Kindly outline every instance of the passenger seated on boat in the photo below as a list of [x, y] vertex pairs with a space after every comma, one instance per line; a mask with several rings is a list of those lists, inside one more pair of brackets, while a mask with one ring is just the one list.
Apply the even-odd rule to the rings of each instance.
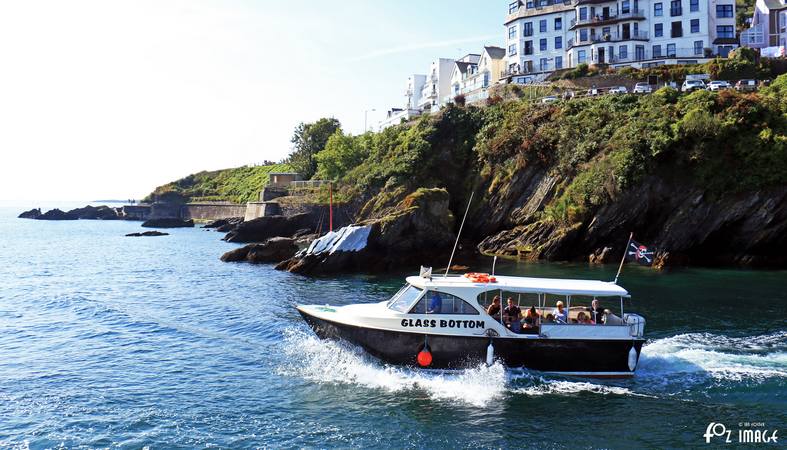
[[435, 292], [431, 298], [429, 306], [427, 313], [430, 314], [440, 313], [442, 308], [442, 299], [439, 294], [440, 293]]
[[519, 307], [515, 305], [513, 299], [509, 297], [507, 300], [507, 306], [504, 310], [503, 315], [504, 322], [506, 326], [514, 332], [517, 333], [520, 331], [520, 325], [519, 318], [520, 320], [521, 311]]
[[605, 309], [604, 320], [604, 324], [607, 325], [625, 325], [625, 323], [623, 319], [617, 316], [607, 309], [606, 311]]
[[540, 316], [536, 310], [535, 306], [531, 306], [531, 308], [527, 310], [526, 314], [523, 322], [524, 328], [529, 329], [538, 327], [540, 320]]
[[564, 324], [568, 323], [568, 310], [566, 310], [562, 301], [558, 301], [556, 304], [556, 308], [553, 310], [552, 315], [554, 316], [556, 323], [560, 323]]
[[598, 324], [602, 324], [604, 316], [606, 310], [601, 307], [599, 302], [597, 299], [593, 299], [590, 310], [590, 318], [593, 323]]
[[545, 321], [548, 323], [555, 323], [555, 316], [551, 313], [550, 313], [546, 315]]
[[495, 296], [492, 301], [492, 303], [487, 309], [487, 314], [498, 320], [500, 315], [501, 309], [501, 302], [499, 296]]
[[578, 317], [577, 315], [577, 320], [579, 324], [594, 324], [585, 312], [579, 312]]

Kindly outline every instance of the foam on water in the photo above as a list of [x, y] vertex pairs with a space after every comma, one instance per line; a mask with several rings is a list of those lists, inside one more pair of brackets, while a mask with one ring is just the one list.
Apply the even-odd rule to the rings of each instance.
[[291, 363], [278, 369], [285, 375], [294, 375], [321, 383], [343, 384], [347, 383], [358, 384], [369, 388], [382, 389], [392, 392], [414, 389], [425, 391], [432, 399], [458, 400], [474, 406], [484, 406], [500, 398], [506, 391], [507, 375], [503, 366], [498, 364], [488, 367], [481, 365], [476, 368], [459, 371], [433, 371], [385, 365], [369, 356], [360, 348], [333, 341], [322, 341], [312, 334], [304, 331], [290, 328], [285, 330], [284, 349]]
[[759, 382], [774, 378], [787, 379], [787, 332], [783, 331], [771, 334], [747, 337], [731, 337], [707, 333], [696, 333], [682, 334], [667, 338], [659, 339], [647, 344], [643, 349], [638, 372], [639, 377], [657, 378], [667, 374], [676, 375], [681, 374], [689, 376], [698, 375], [724, 381], [755, 381]]

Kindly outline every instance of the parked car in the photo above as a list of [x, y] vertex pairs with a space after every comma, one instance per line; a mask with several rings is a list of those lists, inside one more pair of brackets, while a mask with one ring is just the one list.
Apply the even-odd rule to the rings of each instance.
[[586, 94], [588, 96], [594, 96], [603, 95], [603, 90], [598, 88], [589, 88]]
[[732, 85], [726, 81], [720, 80], [715, 80], [708, 83], [707, 88], [710, 91], [718, 91], [722, 89], [728, 89], [732, 88]]
[[628, 93], [628, 90], [626, 86], [617, 86], [609, 89], [609, 93], [612, 94], [624, 94]]
[[646, 94], [652, 93], [652, 87], [649, 83], [645, 82], [640, 82], [635, 85], [633, 89], [633, 93]]
[[548, 96], [541, 98], [541, 103], [544, 104], [548, 104], [559, 101], [558, 100], [558, 97], [554, 96]]
[[681, 89], [682, 92], [689, 92], [697, 90], [703, 90], [707, 88], [703, 80], [695, 79], [693, 80], [687, 80], [683, 82]]
[[755, 91], [758, 89], [757, 85], [757, 81], [752, 79], [743, 79], [745, 80], [740, 80], [735, 84], [735, 89], [739, 91]]

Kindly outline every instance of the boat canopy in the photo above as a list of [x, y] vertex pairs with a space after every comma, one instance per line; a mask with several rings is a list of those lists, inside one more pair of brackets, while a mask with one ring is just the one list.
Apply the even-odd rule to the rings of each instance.
[[476, 294], [492, 290], [501, 290], [520, 293], [549, 294], [567, 296], [576, 295], [600, 297], [612, 296], [629, 297], [628, 291], [613, 282], [589, 280], [503, 276], [494, 276], [495, 282], [483, 283], [474, 282], [464, 276], [436, 276], [431, 279], [415, 276], [407, 277], [407, 283], [422, 289], [449, 290], [465, 290], [472, 291]]

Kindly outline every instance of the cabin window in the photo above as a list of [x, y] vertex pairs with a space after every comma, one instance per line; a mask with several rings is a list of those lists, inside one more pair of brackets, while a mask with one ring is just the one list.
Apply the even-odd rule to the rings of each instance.
[[408, 285], [404, 287], [389, 301], [388, 306], [392, 310], [404, 313], [409, 309], [410, 305], [420, 296], [423, 291], [411, 285]]
[[415, 306], [410, 311], [411, 314], [445, 314], [468, 315], [479, 315], [479, 312], [472, 305], [458, 297], [447, 293], [434, 291], [428, 291]]

